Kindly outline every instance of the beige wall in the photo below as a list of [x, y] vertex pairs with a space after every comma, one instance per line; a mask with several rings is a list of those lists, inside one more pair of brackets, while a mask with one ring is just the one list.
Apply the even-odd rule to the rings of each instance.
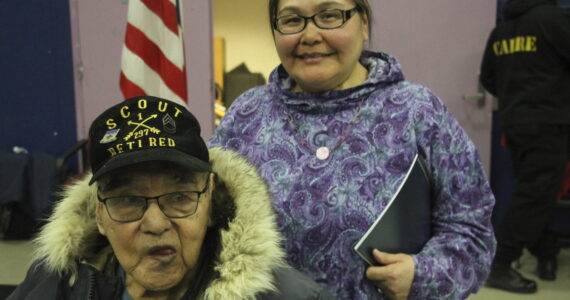
[[267, 13], [267, 0], [213, 0], [213, 32], [215, 37], [222, 37], [225, 39], [226, 59], [226, 63], [225, 68], [227, 73], [244, 61], [251, 72], [261, 72], [267, 81], [270, 72], [279, 64], [279, 59], [275, 50], [269, 24]]

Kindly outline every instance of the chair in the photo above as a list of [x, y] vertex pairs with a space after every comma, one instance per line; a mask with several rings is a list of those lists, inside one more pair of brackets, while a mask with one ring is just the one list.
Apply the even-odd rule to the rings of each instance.
[[[73, 177], [79, 173], [79, 169], [83, 170], [87, 164], [86, 149], [88, 140], [80, 140], [61, 155], [57, 157], [44, 153], [15, 154], [11, 153], [0, 153], [0, 234], [5, 239], [28, 239], [40, 228], [51, 213], [58, 189]], [[81, 154], [81, 167], [76, 167], [70, 159], [77, 154]]]

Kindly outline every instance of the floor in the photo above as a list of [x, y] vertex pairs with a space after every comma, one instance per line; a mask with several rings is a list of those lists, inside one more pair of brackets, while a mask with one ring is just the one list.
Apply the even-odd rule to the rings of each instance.
[[25, 278], [26, 272], [31, 263], [32, 255], [32, 247], [31, 242], [27, 240], [21, 241], [14, 241], [0, 240], [0, 271], [0, 284], [7, 285], [20, 283]]
[[[483, 287], [478, 293], [469, 297], [468, 300], [566, 300], [570, 299], [570, 248], [563, 248], [559, 257], [559, 268], [557, 280], [552, 282], [538, 280], [538, 279], [534, 272], [536, 265], [536, 260], [526, 252], [521, 259], [521, 272], [528, 277], [538, 281], [539, 290], [536, 294], [530, 295], [523, 295], [510, 293], [495, 289]], [[0, 284], [17, 284], [22, 281], [31, 262], [32, 252], [32, 247], [30, 241], [10, 241], [0, 240], [0, 275]]]
[[529, 295], [516, 294], [492, 288], [483, 287], [478, 293], [469, 297], [468, 300], [566, 300], [570, 299], [570, 248], [566, 247], [561, 250], [558, 259], [559, 268], [557, 274], [557, 279], [554, 281], [545, 281], [538, 279], [536, 272], [536, 259], [527, 252], [524, 253], [520, 260], [520, 267], [519, 271], [526, 277], [537, 281], [538, 289], [537, 293]]

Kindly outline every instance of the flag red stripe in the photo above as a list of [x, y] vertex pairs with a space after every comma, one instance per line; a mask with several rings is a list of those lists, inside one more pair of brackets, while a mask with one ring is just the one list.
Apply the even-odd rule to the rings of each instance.
[[157, 45], [147, 38], [142, 31], [128, 23], [127, 25], [127, 31], [125, 39], [125, 44], [131, 51], [137, 55], [152, 69], [160, 75], [166, 85], [175, 93], [183, 99], [186, 99], [186, 78], [184, 70], [181, 70], [166, 57]]
[[178, 35], [178, 18], [176, 8], [174, 4], [167, 0], [142, 0], [141, 2], [157, 15], [157, 16], [161, 18], [164, 24], [167, 28], [173, 32]]
[[127, 99], [133, 97], [146, 95], [146, 92], [137, 85], [129, 80], [124, 74], [122, 71], [120, 74], [120, 87], [124, 97]]

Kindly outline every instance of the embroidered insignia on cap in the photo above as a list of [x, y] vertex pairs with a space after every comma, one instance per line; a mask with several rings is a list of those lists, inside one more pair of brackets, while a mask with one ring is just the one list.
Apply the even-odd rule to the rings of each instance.
[[172, 134], [176, 133], [176, 123], [174, 119], [167, 113], [167, 115], [166, 113], [162, 119], [163, 127], [163, 128], [166, 132]]
[[[127, 121], [127, 125], [129, 126], [136, 125], [135, 128], [130, 131], [124, 138], [125, 141], [127, 141], [134, 136], [136, 140], [137, 139], [143, 136], [144, 136], [148, 135], [148, 131], [155, 134], [159, 134], [160, 130], [155, 127], [146, 125], [146, 123], [150, 120], [157, 118], [158, 116], [157, 114], [153, 114], [148, 117], [140, 122], [135, 122], [131, 120]], [[142, 127], [142, 131], [138, 129]]]
[[112, 142], [117, 140], [117, 135], [120, 130], [121, 129], [114, 129], [106, 132], [102, 139], [100, 141], [101, 144], [104, 144]]

